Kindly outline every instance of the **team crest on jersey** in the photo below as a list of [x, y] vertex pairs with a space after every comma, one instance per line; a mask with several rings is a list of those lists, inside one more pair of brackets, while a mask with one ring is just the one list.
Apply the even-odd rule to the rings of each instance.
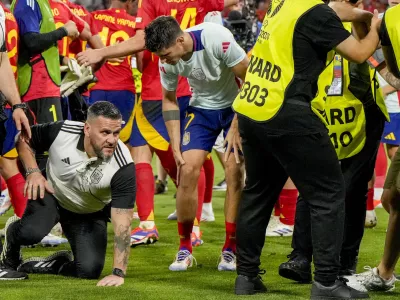
[[192, 74], [191, 72], [191, 76], [192, 76], [198, 80], [205, 80], [206, 78], [206, 76], [202, 70], [203, 69], [197, 68], [199, 69], [193, 69]]
[[183, 137], [182, 144], [185, 146], [189, 144], [190, 140], [190, 132], [185, 132]]
[[103, 173], [100, 171], [102, 170], [96, 169], [92, 174], [90, 178], [92, 184], [98, 184], [103, 176]]

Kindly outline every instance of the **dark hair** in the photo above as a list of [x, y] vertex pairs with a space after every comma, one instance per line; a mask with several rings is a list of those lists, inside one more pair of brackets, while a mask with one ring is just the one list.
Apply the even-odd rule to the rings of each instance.
[[93, 104], [88, 108], [87, 115], [87, 119], [91, 119], [96, 118], [101, 116], [108, 119], [117, 120], [122, 119], [122, 116], [118, 108], [113, 104], [107, 101], [98, 101]]
[[160, 16], [151, 22], [145, 29], [145, 43], [146, 49], [152, 52], [157, 52], [163, 49], [168, 48], [174, 44], [179, 36], [183, 34], [179, 24], [173, 17], [169, 16]]

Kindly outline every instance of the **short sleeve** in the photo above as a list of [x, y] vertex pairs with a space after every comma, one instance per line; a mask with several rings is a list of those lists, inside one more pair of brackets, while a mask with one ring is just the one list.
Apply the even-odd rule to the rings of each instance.
[[301, 34], [310, 40], [312, 44], [326, 52], [328, 52], [333, 49], [349, 37], [350, 37], [351, 33], [345, 29], [340, 19], [337, 15], [328, 5], [322, 4], [315, 7], [301, 18], [296, 29], [296, 32]]
[[42, 18], [39, 6], [36, 0], [31, 1], [18, 1], [16, 7], [14, 11], [14, 15], [16, 19], [18, 24], [19, 30], [21, 36], [27, 33], [40, 33], [40, 25]]
[[207, 12], [218, 11], [222, 11], [224, 8], [224, 0], [204, 0], [202, 1], [201, 2], [201, 7], [204, 7]]
[[48, 151], [59, 133], [64, 123], [63, 121], [57, 121], [59, 122], [45, 123], [31, 126], [32, 137], [29, 143], [31, 148], [37, 152], [42, 153]]
[[387, 30], [385, 18], [384, 16], [381, 25], [379, 34], [381, 41], [381, 45], [384, 46], [392, 46], [392, 44]]
[[91, 32], [92, 35], [96, 35], [99, 34], [99, 30], [97, 26], [95, 20], [94, 22], [94, 18], [92, 14], [85, 10], [86, 15], [85, 20], [89, 25]]
[[158, 17], [157, 16], [155, 12], [155, 6], [152, 2], [151, 0], [142, 0], [140, 1], [139, 2], [138, 11], [136, 19], [136, 29], [139, 30], [144, 30], [147, 25], [153, 20]]
[[112, 208], [129, 209], [133, 208], [135, 203], [136, 195], [136, 187], [135, 166], [133, 162], [129, 164], [124, 166], [117, 171], [114, 175], [111, 181], [111, 198], [112, 196], [111, 205]]
[[5, 36], [6, 32], [5, 25], [5, 13], [2, 7], [0, 5], [0, 52], [5, 52], [6, 50], [6, 45], [5, 40], [6, 42]]
[[[218, 59], [222, 60], [227, 66], [231, 68], [238, 64], [246, 57], [246, 53], [238, 44], [235, 40], [232, 34], [229, 30], [222, 26], [214, 26], [212, 33], [202, 36], [203, 42], [207, 45], [207, 40], [212, 41], [212, 47], [214, 56]], [[207, 29], [207, 33], [211, 32]]]
[[159, 68], [161, 84], [167, 91], [176, 91], [178, 84], [179, 75], [171, 71], [169, 66], [162, 64], [159, 60]]

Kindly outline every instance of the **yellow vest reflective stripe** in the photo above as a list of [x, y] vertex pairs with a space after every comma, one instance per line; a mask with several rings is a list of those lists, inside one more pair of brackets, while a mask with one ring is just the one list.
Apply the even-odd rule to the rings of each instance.
[[[245, 81], [239, 94], [233, 104], [233, 109], [238, 113], [256, 121], [267, 121], [274, 117], [279, 111], [284, 101], [286, 89], [290, 85], [294, 78], [293, 38], [296, 25], [298, 21], [304, 14], [317, 5], [323, 4], [322, 0], [276, 0], [271, 2], [271, 7], [265, 18], [250, 60]], [[320, 114], [319, 111], [323, 111], [323, 97], [316, 97], [311, 104], [315, 113]]]
[[398, 69], [400, 72], [400, 23], [398, 19], [400, 16], [400, 5], [399, 5], [392, 7], [387, 10], [384, 16], [386, 27], [392, 46], [397, 64]]

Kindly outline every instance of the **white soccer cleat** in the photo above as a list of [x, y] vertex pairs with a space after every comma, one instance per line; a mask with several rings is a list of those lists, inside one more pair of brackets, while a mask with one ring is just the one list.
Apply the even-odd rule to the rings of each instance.
[[221, 271], [236, 271], [236, 255], [231, 251], [224, 251], [221, 253], [220, 260], [220, 261], [218, 265], [218, 270]]
[[223, 180], [215, 186], [213, 186], [213, 190], [218, 191], [226, 191], [227, 189], [227, 185], [225, 179]]
[[2, 215], [4, 214], [10, 209], [11, 205], [11, 198], [10, 198], [8, 189], [4, 189], [6, 190], [1, 191], [0, 202], [0, 215]]
[[54, 247], [58, 246], [62, 244], [68, 243], [68, 240], [65, 238], [59, 237], [50, 233], [46, 236], [45, 236], [39, 244], [40, 244], [44, 247]]
[[201, 218], [201, 221], [204, 222], [214, 222], [215, 220], [214, 211], [213, 213], [212, 203], [203, 203]]
[[365, 292], [368, 291], [392, 291], [395, 287], [396, 278], [393, 274], [391, 279], [387, 280], [384, 279], [379, 276], [377, 268], [364, 267], [367, 271], [362, 273], [344, 277], [348, 280], [347, 285], [359, 291]]
[[187, 250], [179, 250], [177, 254], [173, 263], [169, 266], [169, 270], [172, 271], [186, 271], [188, 268], [193, 266], [193, 260], [197, 266], [197, 262], [196, 260], [191, 253]]
[[377, 226], [377, 218], [375, 210], [367, 210], [366, 213], [365, 224], [365, 228], [375, 228], [373, 227]]
[[169, 220], [177, 220], [177, 214], [176, 209], [174, 212], [170, 214], [167, 218]]
[[267, 237], [289, 237], [293, 235], [294, 227], [294, 226], [284, 224], [280, 222], [279, 217], [273, 217], [271, 218], [269, 226], [267, 227], [266, 234]]

